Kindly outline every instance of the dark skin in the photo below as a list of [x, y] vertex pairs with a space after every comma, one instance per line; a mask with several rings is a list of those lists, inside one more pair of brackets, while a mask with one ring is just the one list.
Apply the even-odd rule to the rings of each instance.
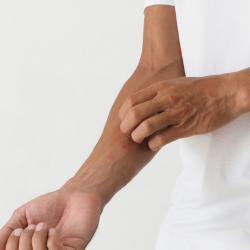
[[190, 77], [179, 78], [172, 80], [167, 80], [156, 83], [143, 90], [135, 93], [128, 97], [120, 109], [119, 116], [122, 121], [120, 125], [121, 131], [130, 136], [136, 143], [141, 144], [144, 139], [150, 137], [148, 144], [149, 148], [154, 151], [171, 142], [181, 138], [208, 133], [220, 128], [239, 117], [243, 112], [241, 101], [239, 97], [239, 89], [242, 87], [240, 81], [237, 82], [235, 74], [224, 74], [224, 75], [204, 77], [200, 78]]
[[[100, 216], [105, 206], [115, 194], [137, 175], [140, 170], [150, 162], [156, 154], [149, 149], [146, 141], [139, 145], [120, 131], [120, 119], [118, 115], [119, 110], [125, 100], [128, 96], [153, 84], [160, 81], [184, 76], [184, 69], [180, 49], [174, 6], [151, 6], [145, 9], [144, 37], [142, 53], [138, 65], [133, 74], [123, 86], [112, 107], [102, 134], [91, 154], [73, 178], [69, 179], [67, 183], [57, 191], [40, 196], [18, 208], [10, 219], [0, 231], [0, 250], [39, 250], [46, 250], [46, 245], [49, 250], [80, 250], [85, 249], [92, 238], [97, 228]], [[41, 222], [45, 222], [45, 227], [39, 231], [26, 228], [33, 225], [37, 226]], [[15, 231], [17, 235], [10, 235], [14, 230], [19, 228], [26, 229], [22, 231]], [[47, 239], [47, 233], [52, 228], [56, 229]]]
[[[24, 249], [29, 250], [46, 250], [46, 244], [49, 250], [76, 250], [85, 249], [92, 238], [97, 228], [100, 216], [105, 206], [116, 193], [133, 179], [140, 170], [150, 162], [162, 146], [180, 138], [213, 131], [227, 124], [242, 114], [250, 111], [250, 93], [248, 79], [250, 79], [250, 70], [248, 69], [228, 74], [204, 77], [185, 77], [176, 21], [175, 10], [174, 6], [159, 5], [146, 7], [143, 46], [140, 62], [134, 73], [124, 85], [116, 99], [110, 112], [101, 137], [91, 154], [73, 178], [68, 181], [61, 189], [37, 198], [17, 209], [12, 217], [0, 231], [0, 250], [10, 250]], [[46, 222], [45, 227], [39, 231], [29, 231], [30, 237], [24, 237], [25, 230], [21, 232], [21, 236], [10, 235], [16, 227], [24, 229], [31, 225], [36, 225], [40, 222]], [[48, 228], [55, 228], [51, 236], [47, 239], [47, 232]], [[18, 244], [25, 244], [28, 248]]]

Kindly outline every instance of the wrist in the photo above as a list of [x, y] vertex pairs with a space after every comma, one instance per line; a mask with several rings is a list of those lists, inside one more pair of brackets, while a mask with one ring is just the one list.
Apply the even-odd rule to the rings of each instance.
[[250, 72], [248, 69], [240, 71], [231, 73], [230, 74], [230, 81], [237, 86], [236, 100], [236, 104], [238, 111], [240, 115], [247, 112], [250, 112]]
[[94, 204], [100, 208], [100, 215], [107, 203], [100, 194], [100, 193], [96, 191], [93, 189], [85, 189], [82, 187], [82, 183], [74, 177], [72, 177], [58, 190], [66, 195], [72, 195], [83, 194], [93, 201], [93, 205]]
[[87, 160], [78, 171], [75, 176], [70, 179], [63, 185], [61, 189], [66, 190], [71, 193], [85, 193], [90, 194], [97, 197], [100, 201], [102, 210], [106, 205], [118, 191], [126, 185], [128, 181], [127, 178], [126, 171], [131, 168], [126, 166], [126, 163], [118, 160], [114, 160], [111, 162], [105, 162], [101, 154], [98, 160], [95, 154], [91, 154]]

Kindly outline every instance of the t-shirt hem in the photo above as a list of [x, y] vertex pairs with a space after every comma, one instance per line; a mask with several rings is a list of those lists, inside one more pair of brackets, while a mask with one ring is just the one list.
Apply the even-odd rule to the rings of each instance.
[[145, 8], [149, 6], [156, 5], [168, 5], [175, 6], [175, 4], [174, 0], [145, 0], [144, 5], [143, 13], [145, 13]]

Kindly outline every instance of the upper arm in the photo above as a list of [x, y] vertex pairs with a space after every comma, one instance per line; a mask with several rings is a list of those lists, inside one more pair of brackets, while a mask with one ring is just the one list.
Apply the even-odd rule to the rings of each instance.
[[183, 62], [182, 58], [180, 45], [177, 24], [175, 10], [175, 6], [165, 5], [153, 5], [145, 8], [144, 30], [143, 39], [143, 45], [141, 58], [139, 64], [144, 67], [152, 69], [162, 68], [167, 66], [171, 64], [176, 64], [182, 68], [182, 76], [184, 76]]

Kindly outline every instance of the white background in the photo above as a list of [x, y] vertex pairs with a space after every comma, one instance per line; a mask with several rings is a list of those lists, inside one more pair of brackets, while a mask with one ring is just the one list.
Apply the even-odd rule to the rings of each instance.
[[[1, 0], [0, 5], [0, 228], [4, 225], [16, 208], [36, 197], [59, 188], [76, 172], [89, 155], [98, 140], [110, 109], [120, 89], [133, 72], [140, 58], [143, 29], [143, 0], [129, 0], [125, 1], [105, 0], [86, 1], [74, 0], [28, 0]], [[120, 250], [137, 249], [150, 250], [154, 249], [160, 225], [167, 213], [170, 203], [170, 193], [182, 168], [178, 148], [178, 141], [164, 147], [160, 152], [125, 188], [118, 192], [104, 210], [97, 232], [87, 250]]]

